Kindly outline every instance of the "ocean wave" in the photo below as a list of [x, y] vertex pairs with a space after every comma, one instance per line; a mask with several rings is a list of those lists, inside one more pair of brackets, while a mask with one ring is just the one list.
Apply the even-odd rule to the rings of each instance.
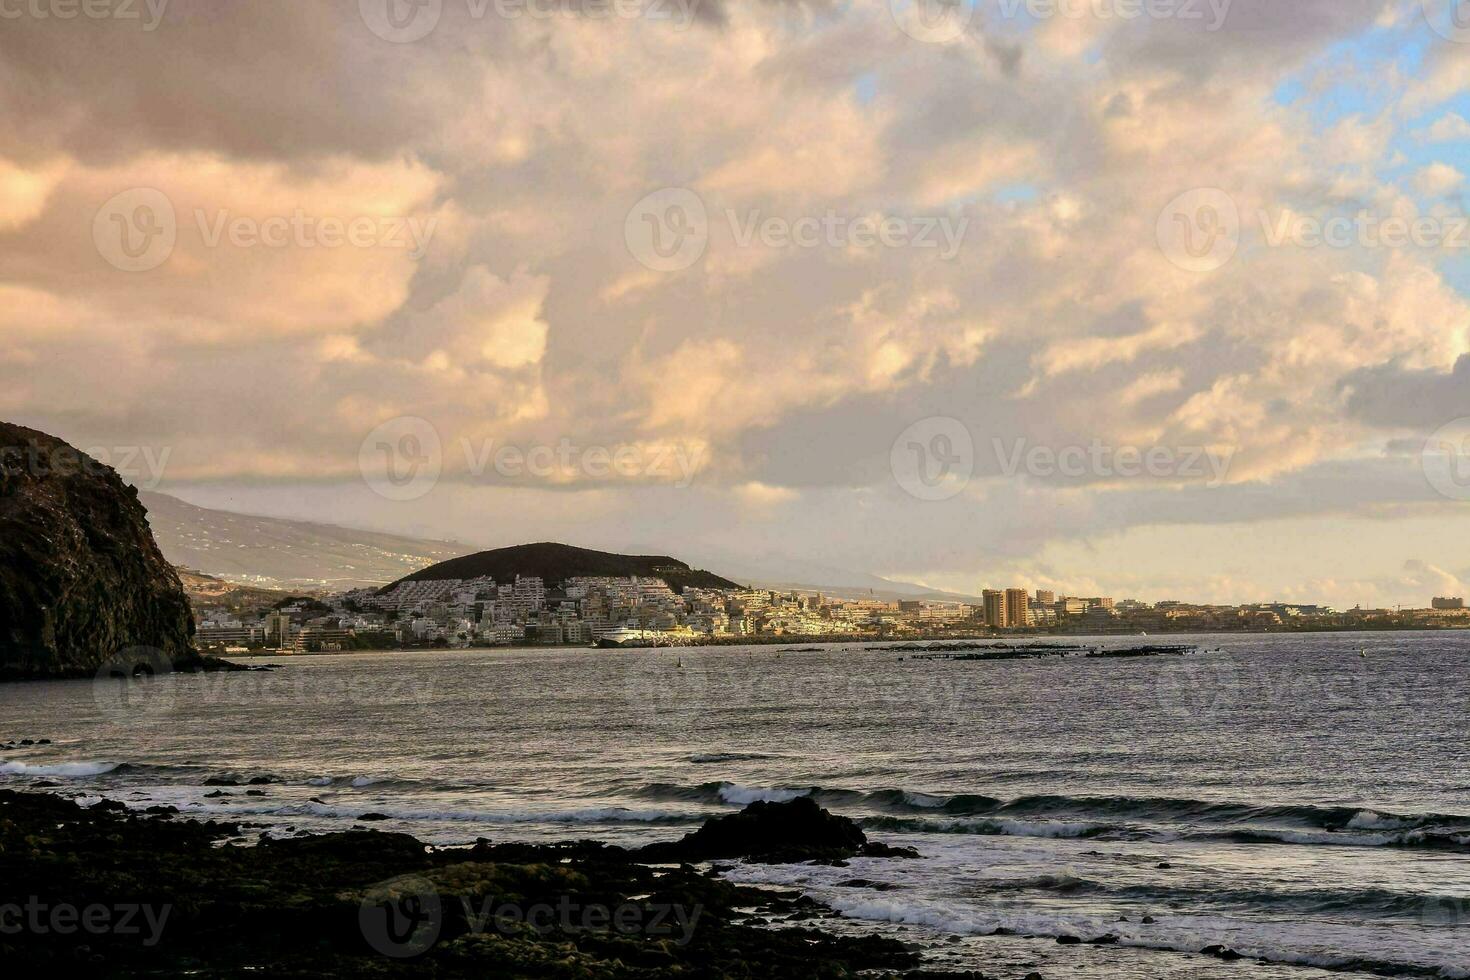
[[708, 764], [741, 761], [755, 761], [772, 759], [777, 757], [768, 754], [753, 752], [716, 752], [690, 755], [689, 761], [698, 764]]
[[[315, 802], [262, 802], [256, 803], [245, 802], [225, 804], [195, 802], [186, 806], [185, 812], [249, 816], [314, 817], [357, 820], [369, 812], [397, 821], [505, 824], [692, 824], [703, 820], [703, 814], [662, 810], [636, 810], [620, 807], [596, 807], [551, 811], [520, 809], [494, 811], [449, 809], [426, 809], [361, 805], [351, 807]], [[134, 801], [129, 806], [144, 807], [149, 801]]]
[[1307, 831], [1265, 828], [1242, 828], [1236, 830], [1187, 834], [1185, 840], [1218, 840], [1246, 844], [1281, 844], [1314, 846], [1379, 847], [1438, 850], [1470, 854], [1470, 830], [1452, 831], [1418, 830], [1387, 833], [1356, 833], [1337, 831]]
[[984, 893], [1042, 892], [1070, 896], [1106, 897], [1156, 907], [1176, 902], [1190, 909], [1212, 908], [1232, 910], [1287, 912], [1297, 915], [1324, 915], [1349, 916], [1355, 920], [1365, 917], [1423, 922], [1427, 910], [1458, 907], [1466, 899], [1456, 895], [1427, 895], [1376, 888], [1360, 889], [1306, 888], [1296, 889], [1234, 888], [1206, 885], [1196, 888], [1155, 883], [1120, 885], [1067, 873], [1060, 873], [979, 881], [975, 888]]
[[83, 761], [56, 763], [28, 763], [15, 761], [0, 763], [0, 774], [60, 778], [87, 778], [112, 772], [122, 767], [122, 763], [106, 761]]
[[879, 816], [860, 819], [859, 824], [866, 830], [874, 830], [919, 833], [1028, 837], [1056, 839], [1079, 839], [1092, 838], [1110, 834], [1129, 835], [1133, 833], [1129, 828], [1079, 822], [1027, 821], [1005, 818], [978, 819], [932, 819]]
[[1108, 937], [1117, 945], [1168, 952], [1197, 954], [1214, 945], [1230, 949], [1244, 958], [1289, 965], [1313, 966], [1323, 970], [1432, 978], [1464, 978], [1470, 975], [1463, 965], [1434, 953], [1425, 954], [1407, 950], [1397, 959], [1387, 950], [1323, 949], [1324, 943], [1307, 935], [1271, 934], [1269, 925], [1261, 925], [1254, 936], [1242, 930], [1237, 919], [1227, 928], [1209, 928], [1207, 921], [1198, 919], [1147, 927], [1147, 933], [1131, 923], [1109, 923], [1090, 918], [1073, 916], [964, 914], [928, 903], [862, 894], [826, 896], [825, 903], [848, 918], [916, 926], [947, 934], [989, 935], [1000, 931], [1032, 937], [1053, 938], [1070, 935], [1088, 942]]

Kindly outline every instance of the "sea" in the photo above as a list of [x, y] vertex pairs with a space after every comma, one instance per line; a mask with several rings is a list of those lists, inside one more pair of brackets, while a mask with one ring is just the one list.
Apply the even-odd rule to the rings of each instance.
[[0, 685], [0, 762], [0, 786], [45, 788], [90, 803], [106, 796], [138, 809], [168, 803], [191, 817], [242, 821], [248, 834], [281, 836], [362, 826], [409, 832], [434, 844], [595, 839], [626, 845], [678, 838], [711, 816], [804, 795], [860, 823], [871, 839], [918, 849], [921, 859], [853, 859], [847, 867], [733, 864], [721, 873], [735, 881], [806, 893], [842, 913], [822, 928], [896, 936], [923, 948], [933, 969], [976, 969], [998, 977], [1165, 978], [1470, 977], [1470, 634], [1449, 631], [1095, 638], [1076, 641], [1103, 649], [1152, 642], [1194, 645], [1186, 656], [954, 660], [884, 645], [835, 644], [634, 650], [555, 649], [382, 652], [281, 658], [279, 671]]

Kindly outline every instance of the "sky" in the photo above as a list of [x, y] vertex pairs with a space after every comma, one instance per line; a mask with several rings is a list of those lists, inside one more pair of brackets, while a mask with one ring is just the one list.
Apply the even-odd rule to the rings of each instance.
[[700, 565], [798, 558], [969, 594], [1004, 585], [1139, 598], [1414, 606], [1467, 591], [1470, 530], [1470, 235], [1464, 208], [1470, 161], [1470, 5], [1456, 0], [413, 0], [150, 0], [0, 0], [0, 418], [44, 429], [104, 458], [135, 483], [208, 506], [500, 546], [534, 539], [678, 556]]

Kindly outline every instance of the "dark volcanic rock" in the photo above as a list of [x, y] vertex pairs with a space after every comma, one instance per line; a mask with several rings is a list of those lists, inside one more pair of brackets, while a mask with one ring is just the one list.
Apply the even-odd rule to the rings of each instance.
[[128, 662], [156, 659], [163, 669], [196, 659], [191, 646], [194, 624], [189, 603], [175, 571], [164, 559], [153, 538], [135, 489], [124, 484], [116, 472], [58, 439], [24, 427], [0, 422], [0, 678], [93, 675], [103, 664], [131, 647], [151, 648], [148, 654], [127, 654]]
[[861, 854], [876, 856], [917, 856], [905, 849], [891, 849], [868, 843], [862, 830], [850, 819], [829, 813], [809, 797], [800, 797], [785, 803], [755, 802], [738, 813], [709, 820], [700, 829], [674, 842], [650, 844], [632, 853], [636, 860], [646, 862], [698, 861], [720, 858], [744, 858], [767, 863], [788, 863], [806, 861], [834, 861]]

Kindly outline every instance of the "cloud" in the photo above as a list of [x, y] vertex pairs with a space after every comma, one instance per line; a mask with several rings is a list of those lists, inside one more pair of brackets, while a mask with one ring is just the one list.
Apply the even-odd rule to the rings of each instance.
[[[1139, 563], [1155, 526], [1208, 528], [1434, 509], [1403, 458], [1383, 459], [1384, 443], [1463, 414], [1469, 311], [1444, 254], [1384, 248], [1303, 248], [1268, 243], [1259, 216], [1417, 213], [1405, 187], [1436, 199], [1459, 192], [1464, 178], [1446, 161], [1403, 175], [1428, 142], [1463, 138], [1465, 119], [1438, 106], [1465, 86], [1466, 46], [1432, 44], [1414, 78], [1372, 59], [1422, 26], [1386, 0], [1235, 0], [1218, 29], [1180, 19], [1008, 21], [983, 5], [964, 38], [933, 46], [902, 33], [884, 3], [703, 4], [689, 29], [651, 19], [597, 17], [574, 3], [552, 18], [477, 18], [455, 3], [427, 38], [397, 45], [372, 34], [352, 4], [172, 2], [153, 32], [105, 22], [7, 21], [0, 59], [0, 410], [81, 441], [170, 445], [174, 478], [251, 490], [278, 504], [296, 490], [336, 520], [326, 488], [353, 478], [362, 437], [394, 414], [428, 418], [445, 442], [699, 448], [698, 481], [682, 495], [662, 497], [658, 479], [614, 482], [562, 470], [543, 485], [480, 487], [453, 466], [441, 512], [362, 500], [351, 513], [384, 524], [478, 519], [510, 502], [542, 523], [594, 534], [572, 510], [623, 523], [651, 546], [661, 532], [637, 514], [648, 507], [695, 547], [791, 550], [976, 586], [982, 573], [1096, 581]], [[1226, 486], [1204, 495], [1203, 481], [1005, 475], [991, 444], [1201, 447], [1232, 454]], [[933, 508], [905, 494], [889, 468], [892, 443], [910, 425], [930, 417], [959, 419], [979, 446], [967, 492]], [[963, 223], [953, 249], [741, 243], [736, 232], [753, 221], [828, 218]], [[1225, 192], [1242, 217], [1239, 246], [1223, 267], [1203, 273], [1174, 265], [1157, 236], [1165, 206], [1201, 186]], [[625, 236], [630, 207], [658, 187], [690, 188], [706, 208], [702, 259], [665, 273], [642, 263]], [[117, 269], [94, 238], [98, 209], [132, 187], [163, 192], [179, 220], [171, 255], [150, 271]], [[418, 220], [422, 247], [241, 244], [231, 231], [296, 216]], [[1235, 589], [1249, 573], [1204, 569], [1229, 549], [1175, 548], [1179, 581]], [[1379, 583], [1408, 556], [1451, 566], [1427, 549], [1395, 555], [1386, 543], [1341, 581]], [[1371, 100], [1343, 115], [1313, 101], [1348, 84], [1371, 84]], [[1103, 532], [1122, 542], [1115, 560], [1088, 552]], [[763, 530], [733, 529], [732, 506]]]
[[1414, 185], [1419, 192], [1427, 196], [1437, 197], [1447, 195], [1456, 190], [1464, 183], [1465, 175], [1451, 165], [1441, 162], [1436, 162], [1421, 169], [1414, 175]]

